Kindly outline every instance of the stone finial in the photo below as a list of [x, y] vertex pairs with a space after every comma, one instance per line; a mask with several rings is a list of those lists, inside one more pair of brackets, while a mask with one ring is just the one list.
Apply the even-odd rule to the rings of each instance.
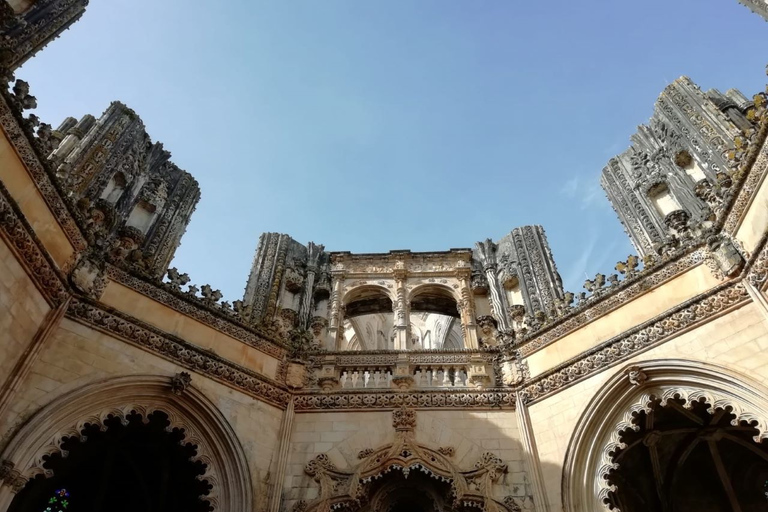
[[180, 290], [182, 286], [190, 282], [190, 278], [188, 274], [184, 273], [179, 273], [177, 268], [174, 267], [167, 270], [167, 275], [169, 282], [175, 289]]
[[497, 248], [492, 239], [489, 238], [484, 241], [476, 243], [477, 252], [481, 263], [482, 263], [484, 270], [495, 269], [497, 264], [495, 252]]
[[415, 411], [404, 406], [403, 406], [393, 411], [393, 427], [398, 431], [413, 431], [416, 426], [416, 415]]
[[177, 395], [182, 395], [191, 384], [191, 375], [186, 372], [180, 372], [173, 376], [171, 380], [171, 384], [172, 392]]

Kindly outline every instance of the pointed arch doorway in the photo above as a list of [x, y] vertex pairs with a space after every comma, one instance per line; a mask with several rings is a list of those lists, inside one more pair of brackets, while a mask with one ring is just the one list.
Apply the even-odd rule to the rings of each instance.
[[43, 467], [53, 473], [50, 479], [41, 474], [29, 481], [13, 500], [8, 512], [44, 512], [52, 498], [65, 490], [68, 495], [61, 509], [67, 512], [96, 512], [108, 510], [115, 512], [210, 512], [210, 503], [200, 498], [208, 494], [211, 486], [207, 480], [197, 478], [206, 472], [205, 464], [189, 460], [196, 455], [196, 447], [184, 442], [184, 434], [178, 429], [169, 429], [168, 415], [158, 411], [145, 418], [134, 412], [122, 420], [114, 416], [107, 419], [103, 426], [89, 425], [84, 428], [80, 438], [68, 437], [62, 444], [62, 451], [48, 456]]

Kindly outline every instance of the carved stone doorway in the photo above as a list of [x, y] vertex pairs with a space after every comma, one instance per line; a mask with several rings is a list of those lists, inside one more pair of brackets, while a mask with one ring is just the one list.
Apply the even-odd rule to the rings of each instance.
[[451, 494], [451, 488], [448, 483], [436, 480], [418, 472], [411, 472], [407, 478], [399, 471], [395, 471], [372, 483], [368, 494], [370, 498], [367, 504], [360, 508], [360, 512], [453, 512]]
[[640, 411], [634, 417], [631, 425], [620, 433], [623, 446], [613, 453], [612, 462], [619, 465], [607, 475], [608, 482], [616, 488], [608, 494], [608, 507], [626, 512], [681, 512], [695, 510], [699, 512], [754, 512], [768, 510], [768, 441], [756, 443], [759, 431], [745, 421], [739, 422], [728, 408], [715, 408], [704, 400], [688, 401], [673, 398], [664, 403], [657, 401], [646, 411]]
[[190, 461], [197, 451], [194, 445], [185, 443], [183, 430], [169, 428], [170, 424], [166, 414], [158, 411], [146, 417], [133, 413], [124, 418], [112, 417], [106, 420], [103, 425], [86, 424], [80, 436], [71, 436], [62, 442], [62, 451], [45, 457], [44, 467], [51, 477], [47, 478], [42, 474], [32, 479], [18, 493], [11, 504], [9, 512], [43, 512], [60, 489], [68, 491], [66, 512], [98, 512], [106, 510], [118, 512], [208, 512], [211, 508], [209, 502], [203, 500], [211, 487], [207, 480], [197, 478], [205, 473], [206, 467], [204, 463]]

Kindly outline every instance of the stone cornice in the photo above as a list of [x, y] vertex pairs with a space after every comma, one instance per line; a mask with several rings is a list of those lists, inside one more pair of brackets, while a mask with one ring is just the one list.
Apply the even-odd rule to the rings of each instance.
[[634, 277], [621, 282], [616, 290], [610, 290], [599, 297], [595, 297], [588, 307], [576, 310], [562, 317], [550, 325], [537, 332], [531, 337], [525, 340], [519, 345], [520, 355], [528, 356], [589, 323], [615, 310], [630, 301], [662, 285], [669, 280], [702, 263], [707, 259], [706, 248], [699, 247], [646, 270]]
[[420, 409], [487, 409], [514, 408], [516, 401], [516, 395], [514, 391], [508, 388], [478, 390], [476, 391], [467, 390], [459, 391], [412, 391], [400, 392], [392, 390], [325, 393], [298, 393], [294, 398], [295, 410], [305, 412], [331, 410], [370, 410], [381, 409], [390, 410], [395, 407], [405, 406]]
[[199, 348], [179, 338], [174, 337], [134, 319], [86, 299], [73, 299], [66, 314], [68, 318], [106, 333], [155, 354], [170, 360], [184, 367], [239, 390], [255, 398], [282, 408], [286, 407], [291, 397], [290, 393], [280, 384], [265, 377], [228, 361], [210, 352]]
[[110, 279], [189, 317], [199, 321], [221, 332], [231, 336], [265, 353], [278, 359], [285, 358], [286, 350], [280, 343], [266, 338], [245, 325], [232, 318], [228, 318], [226, 313], [203, 305], [200, 301], [186, 297], [181, 292], [175, 293], [163, 288], [162, 284], [154, 283], [133, 275], [110, 264], [106, 272]]
[[689, 300], [653, 319], [625, 332], [534, 378], [526, 383], [520, 394], [527, 403], [539, 400], [575, 383], [591, 376], [689, 330], [696, 326], [749, 303], [750, 298], [742, 281], [726, 283]]
[[3, 86], [0, 95], [0, 123], [2, 129], [37, 186], [38, 190], [76, 252], [84, 251], [88, 247], [87, 243], [55, 182], [49, 175], [51, 171], [47, 169], [44, 156], [40, 156], [38, 150], [35, 146], [36, 139], [26, 126], [26, 122], [21, 115], [8, 104], [8, 92]]
[[16, 252], [19, 263], [25, 267], [29, 276], [48, 304], [54, 307], [64, 302], [68, 294], [66, 278], [58, 269], [13, 200], [4, 185], [0, 181], [0, 234], [10, 248]]
[[[521, 356], [528, 356], [570, 333], [616, 309], [622, 305], [701, 263], [708, 262], [709, 256], [707, 246], [701, 241], [699, 247], [693, 247], [622, 282], [614, 289], [605, 290], [601, 296], [588, 299], [587, 305], [556, 319], [550, 324], [530, 335], [518, 345]], [[746, 155], [741, 159], [738, 172], [746, 174], [744, 179], [735, 181], [733, 198], [722, 223], [722, 232], [733, 235], [739, 226], [754, 198], [756, 192], [768, 173], [768, 116], [761, 123]], [[751, 256], [745, 253], [746, 259]]]
[[761, 122], [755, 141], [750, 147], [748, 153], [743, 160], [739, 168], [739, 172], [747, 172], [745, 179], [736, 184], [738, 190], [725, 218], [722, 228], [726, 233], [734, 234], [738, 228], [754, 198], [756, 191], [764, 180], [768, 166], [768, 115]]

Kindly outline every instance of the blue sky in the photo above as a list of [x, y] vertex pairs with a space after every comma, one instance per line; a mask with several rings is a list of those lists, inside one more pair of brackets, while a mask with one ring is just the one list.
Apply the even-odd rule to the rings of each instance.
[[92, 0], [83, 18], [16, 74], [30, 82], [41, 119], [56, 126], [65, 116], [100, 115], [112, 100], [124, 101], [142, 117], [153, 139], [164, 143], [176, 163], [199, 180], [203, 196], [173, 263], [199, 284], [209, 283], [224, 292], [226, 301], [241, 298], [260, 232], [281, 231], [302, 242], [325, 243], [326, 249], [377, 253], [399, 248], [423, 251], [473, 246], [477, 240], [501, 237], [518, 225], [543, 224], [566, 288], [578, 292], [586, 274], [609, 273], [632, 249], [599, 185], [599, 173], [609, 158], [625, 149], [636, 126], [648, 119], [660, 90], [680, 75], [687, 75], [704, 88], [739, 88], [749, 96], [764, 88], [768, 24], [733, 0], [554, 1], [486, 0], [295, 0], [203, 2], [196, 0]]

